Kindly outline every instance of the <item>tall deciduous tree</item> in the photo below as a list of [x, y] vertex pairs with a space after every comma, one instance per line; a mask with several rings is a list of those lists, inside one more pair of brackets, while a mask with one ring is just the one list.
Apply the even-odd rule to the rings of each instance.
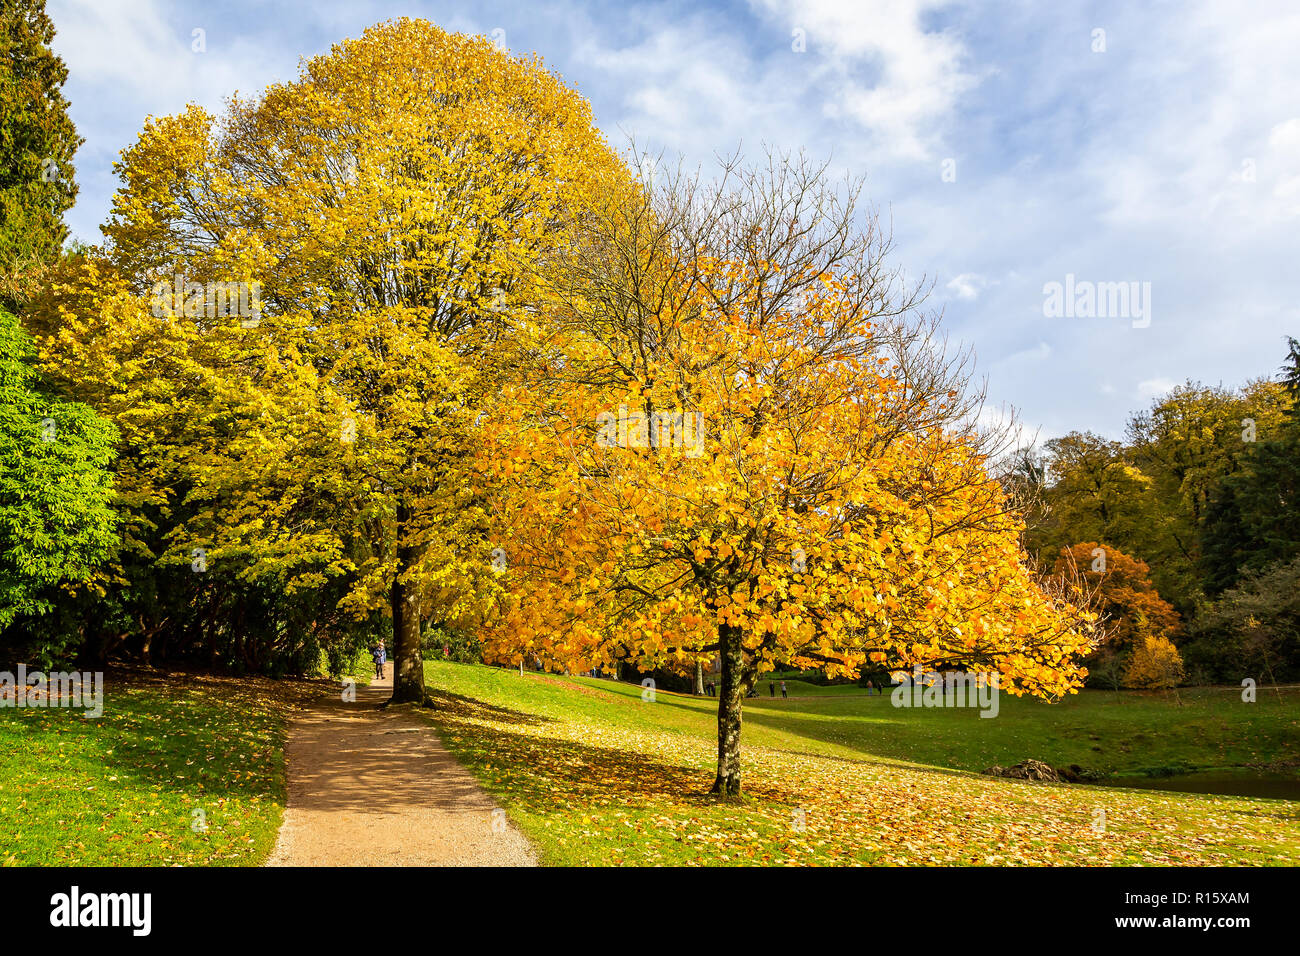
[[1201, 546], [1216, 490], [1240, 471], [1260, 442], [1277, 436], [1286, 405], [1283, 389], [1275, 382], [1259, 379], [1239, 389], [1215, 388], [1186, 383], [1154, 402], [1151, 408], [1134, 416], [1128, 428], [1128, 454], [1151, 482], [1143, 524], [1138, 536], [1110, 539], [1151, 563], [1158, 588], [1184, 613], [1190, 613], [1206, 590], [1206, 560]]
[[1137, 621], [1142, 619], [1151, 633], [1175, 640], [1182, 632], [1181, 619], [1173, 607], [1158, 594], [1150, 578], [1150, 567], [1144, 562], [1129, 556], [1115, 548], [1090, 541], [1080, 543], [1071, 548], [1063, 549], [1055, 564], [1054, 573], [1064, 583], [1080, 577], [1086, 589], [1091, 593], [1094, 606], [1106, 615], [1106, 625], [1110, 643], [1130, 649], [1138, 638]]
[[1006, 690], [1051, 695], [1071, 692], [1083, 676], [1074, 659], [1090, 646], [1086, 617], [1042, 590], [1020, 562], [1019, 523], [986, 467], [991, 449], [976, 429], [961, 362], [943, 359], [933, 323], [916, 314], [918, 300], [885, 264], [888, 242], [869, 215], [861, 233], [856, 185], [836, 190], [815, 165], [774, 156], [764, 170], [728, 168], [716, 189], [677, 176], [589, 217], [579, 240], [564, 250], [532, 344], [518, 363], [528, 377], [485, 427], [504, 492], [497, 506], [507, 600], [487, 651], [508, 659], [522, 652], [570, 665], [607, 667], [625, 655], [651, 665], [713, 653], [721, 660], [715, 793], [731, 797], [741, 790], [740, 742], [742, 699], [761, 674], [787, 664], [851, 675], [866, 663], [902, 669], [946, 664], [997, 671]]
[[[293, 591], [344, 575], [352, 582], [342, 605], [359, 616], [386, 604], [396, 635], [394, 701], [423, 701], [420, 617], [454, 618], [466, 613], [493, 574], [475, 503], [482, 497], [474, 424], [480, 406], [499, 386], [495, 344], [531, 314], [537, 261], [563, 239], [562, 224], [602, 177], [620, 175], [618, 162], [593, 127], [587, 103], [537, 62], [498, 51], [487, 39], [447, 34], [425, 21], [399, 20], [377, 26], [305, 63], [297, 81], [272, 86], [254, 101], [235, 99], [219, 123], [200, 109], [149, 123], [119, 167], [123, 181], [107, 231], [109, 265], [131, 285], [137, 338], [159, 336], [174, 352], [172, 384], [185, 409], [178, 453], [190, 518], [171, 540], [171, 561], [187, 560], [192, 546], [206, 546], [210, 564], [247, 576], [276, 575]], [[93, 351], [98, 321], [81, 313], [80, 333], [62, 338], [64, 355], [80, 368]], [[216, 283], [256, 289], [255, 315], [210, 306]], [[175, 408], [150, 406], [160, 421], [174, 420]], [[139, 324], [154, 312], [155, 333]]]
[[1042, 479], [1046, 484], [1041, 510], [1026, 542], [1045, 564], [1050, 564], [1060, 549], [1080, 540], [1129, 541], [1143, 522], [1145, 498], [1151, 480], [1135, 467], [1122, 444], [1088, 432], [1073, 432], [1046, 443]]

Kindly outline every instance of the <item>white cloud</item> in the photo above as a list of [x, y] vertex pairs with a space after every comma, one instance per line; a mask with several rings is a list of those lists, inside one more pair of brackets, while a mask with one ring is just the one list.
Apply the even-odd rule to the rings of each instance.
[[[1180, 229], [1211, 226], [1227, 239], [1254, 232], [1264, 223], [1294, 216], [1293, 205], [1285, 200], [1298, 153], [1286, 120], [1295, 113], [1295, 89], [1300, 86], [1300, 59], [1293, 54], [1300, 37], [1300, 8], [1288, 0], [1263, 0], [1244, 18], [1238, 5], [1228, 0], [1200, 0], [1162, 24], [1159, 54], [1145, 42], [1124, 60], [1114, 57], [1114, 40], [1146, 30], [1139, 8], [1125, 9], [1122, 20], [1111, 29], [1112, 52], [1105, 54], [1101, 74], [1143, 91], [1142, 97], [1119, 98], [1108, 83], [1091, 101], [1089, 122], [1098, 129], [1087, 150], [1088, 187], [1104, 196], [1108, 222], [1121, 226], [1169, 225]], [[1249, 162], [1258, 183], [1243, 173]]]
[[572, 52], [576, 62], [594, 75], [594, 84], [614, 93], [618, 112], [598, 117], [616, 145], [620, 147], [618, 132], [635, 137], [639, 143], [684, 154], [695, 161], [705, 161], [716, 152], [731, 152], [742, 140], [753, 146], [761, 140], [782, 144], [799, 139], [807, 131], [790, 119], [799, 114], [789, 107], [794, 88], [775, 70], [758, 70], [740, 36], [704, 15], [684, 21], [644, 23], [639, 42], [628, 44], [607, 41], [604, 31], [587, 35]]
[[955, 33], [927, 30], [922, 23], [926, 15], [952, 4], [950, 0], [883, 0], [873, 3], [851, 3], [840, 0], [751, 0], [751, 6], [772, 20], [806, 31], [812, 68], [822, 73], [833, 94], [824, 107], [829, 116], [850, 118], [868, 130], [877, 148], [896, 157], [919, 160], [932, 158], [948, 116], [962, 95], [978, 84], [978, 77], [966, 68], [967, 51]]
[[[48, 9], [58, 25], [54, 49], [78, 70], [78, 80], [112, 89], [115, 98], [129, 102], [183, 104], [193, 100], [214, 109], [236, 89], [265, 86], [277, 60], [290, 65], [296, 63], [299, 51], [278, 50], [272, 59], [261, 45], [249, 41], [238, 26], [211, 15], [178, 16], [154, 0], [53, 0]], [[194, 30], [203, 30], [203, 52], [194, 51]]]
[[946, 287], [957, 299], [974, 300], [988, 284], [987, 280], [981, 275], [976, 273], [961, 273], [948, 282]]

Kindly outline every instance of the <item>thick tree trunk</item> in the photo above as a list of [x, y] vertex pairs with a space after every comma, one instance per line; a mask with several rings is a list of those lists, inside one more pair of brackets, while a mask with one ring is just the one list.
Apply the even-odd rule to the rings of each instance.
[[719, 629], [721, 672], [719, 689], [718, 730], [718, 756], [717, 775], [711, 793], [724, 796], [738, 796], [741, 791], [740, 756], [740, 737], [744, 692], [743, 658], [740, 630], [724, 624]]
[[700, 696], [704, 696], [704, 680], [702, 659], [697, 656], [695, 664], [695, 675], [694, 694]]
[[413, 703], [422, 704], [426, 701], [421, 642], [418, 588], [415, 581], [403, 580], [407, 571], [419, 561], [417, 550], [401, 543], [410, 512], [404, 504], [397, 507], [397, 566], [390, 596], [392, 612], [394, 644], [393, 655], [393, 691], [390, 703]]

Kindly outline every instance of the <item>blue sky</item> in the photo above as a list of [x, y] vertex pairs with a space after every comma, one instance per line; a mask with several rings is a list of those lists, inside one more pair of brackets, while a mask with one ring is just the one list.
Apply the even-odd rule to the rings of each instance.
[[[454, 31], [497, 35], [515, 53], [535, 52], [591, 101], [598, 123], [617, 147], [628, 142], [707, 166], [718, 152], [755, 154], [765, 145], [830, 157], [836, 170], [866, 176], [869, 198], [894, 227], [896, 265], [934, 285], [927, 307], [942, 311], [951, 340], [973, 348], [994, 409], [1006, 404], [1042, 439], [1085, 428], [1119, 438], [1128, 415], [1183, 379], [1232, 385], [1276, 370], [1285, 351], [1283, 337], [1300, 333], [1300, 5], [1291, 0], [1111, 3], [926, 0], [750, 0], [746, 2], [253, 2], [165, 3], [160, 0], [48, 0], [59, 51], [72, 73], [65, 89], [84, 144], [75, 161], [81, 193], [68, 218], [74, 236], [96, 242], [116, 184], [111, 165], [149, 115], [166, 115], [193, 101], [215, 111], [233, 90], [247, 94], [296, 74], [298, 61], [387, 18], [418, 15]], [[1076, 281], [1150, 283], [1149, 325], [1116, 317], [1046, 317], [1044, 285]], [[194, 52], [194, 30], [203, 30], [205, 52]]]

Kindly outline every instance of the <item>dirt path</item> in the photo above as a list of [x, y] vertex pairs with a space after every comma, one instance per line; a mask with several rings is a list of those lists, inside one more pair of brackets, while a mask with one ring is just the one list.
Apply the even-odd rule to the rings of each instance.
[[494, 832], [494, 802], [443, 747], [430, 723], [400, 710], [379, 711], [377, 707], [391, 695], [391, 677], [357, 689], [356, 703], [344, 703], [340, 691], [323, 700], [308, 714], [292, 722], [287, 743], [288, 801], [280, 834], [267, 866], [503, 866], [536, 865], [535, 854], [526, 839], [498, 813]]

